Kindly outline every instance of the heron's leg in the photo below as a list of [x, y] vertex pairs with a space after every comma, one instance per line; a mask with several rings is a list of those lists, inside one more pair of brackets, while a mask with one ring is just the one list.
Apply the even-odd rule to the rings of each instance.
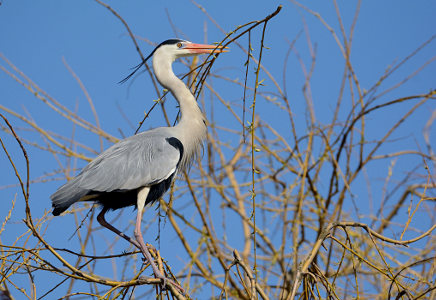
[[134, 233], [136, 239], [142, 252], [150, 264], [156, 277], [163, 279], [165, 278], [156, 265], [149, 251], [144, 242], [141, 230], [141, 224], [143, 211], [145, 204], [146, 199], [148, 195], [150, 189], [149, 187], [145, 187], [138, 192], [137, 201], [137, 216], [135, 228]]
[[182, 287], [171, 279], [165, 277], [155, 264], [153, 259], [147, 247], [144, 242], [142, 235], [141, 228], [142, 215], [145, 204], [146, 199], [148, 195], [150, 188], [148, 187], [144, 187], [138, 192], [137, 201], [137, 216], [135, 228], [134, 233], [141, 250], [144, 255], [150, 264], [153, 270], [155, 276], [163, 281], [164, 287], [168, 283], [172, 284], [176, 288], [183, 293], [184, 291]]
[[97, 222], [98, 220], [99, 224], [108, 229], [112, 231], [126, 240], [141, 250], [141, 248], [137, 241], [128, 236], [110, 224], [106, 221], [104, 216], [108, 209], [104, 207], [97, 217]]

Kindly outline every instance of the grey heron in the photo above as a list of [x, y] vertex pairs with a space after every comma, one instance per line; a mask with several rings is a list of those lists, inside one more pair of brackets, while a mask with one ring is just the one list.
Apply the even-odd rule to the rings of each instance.
[[[144, 241], [141, 231], [142, 214], [145, 206], [153, 204], [168, 190], [177, 173], [187, 168], [201, 149], [203, 141], [206, 135], [206, 125], [205, 118], [198, 105], [195, 98], [185, 84], [173, 73], [172, 64], [177, 58], [201, 54], [220, 53], [226, 50], [221, 46], [198, 44], [178, 39], [170, 39], [159, 44], [147, 58], [137, 66], [136, 70], [125, 79], [127, 79], [143, 65], [151, 56], [154, 74], [161, 85], [172, 93], [179, 104], [181, 117], [177, 125], [170, 127], [159, 127], [124, 139], [113, 145], [99, 155], [80, 171], [77, 176], [60, 187], [51, 197], [53, 209], [53, 215], [57, 216], [66, 210], [74, 203], [81, 201], [93, 201], [101, 205], [102, 209], [97, 218], [99, 223], [128, 241], [140, 250], [152, 267], [155, 276], [164, 282], [169, 281], [180, 289], [182, 288], [165, 277], [156, 266]], [[109, 210], [119, 209], [128, 206], [136, 206], [137, 210], [136, 224], [134, 231], [135, 240], [114, 227], [105, 220], [105, 213]]]

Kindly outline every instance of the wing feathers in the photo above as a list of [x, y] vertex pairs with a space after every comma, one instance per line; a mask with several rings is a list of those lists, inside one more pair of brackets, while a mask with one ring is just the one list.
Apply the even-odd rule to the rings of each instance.
[[159, 182], [169, 177], [176, 170], [177, 164], [180, 159], [180, 151], [168, 143], [165, 137], [160, 135], [149, 135], [145, 136], [137, 135], [119, 142], [104, 152], [87, 166], [78, 177], [80, 177], [79, 187], [85, 189], [108, 192], [119, 189], [135, 189], [155, 182]]
[[73, 179], [58, 189], [51, 197], [54, 209], [53, 214], [57, 215], [64, 211], [72, 204], [92, 191], [99, 192], [111, 192], [119, 190], [133, 190], [145, 186], [150, 186], [161, 182], [169, 178], [176, 173], [177, 167], [183, 155], [183, 146], [179, 140], [168, 134], [168, 128], [159, 128], [136, 135], [123, 140], [112, 146], [102, 153], [92, 161]]

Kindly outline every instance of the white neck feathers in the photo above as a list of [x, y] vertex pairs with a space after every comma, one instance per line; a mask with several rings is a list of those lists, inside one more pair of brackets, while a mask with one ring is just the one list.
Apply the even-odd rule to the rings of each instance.
[[160, 84], [172, 92], [175, 98], [179, 103], [180, 107], [181, 117], [177, 125], [173, 127], [175, 131], [175, 137], [181, 141], [184, 147], [184, 154], [181, 162], [180, 167], [184, 169], [188, 167], [196, 156], [200, 154], [206, 134], [206, 129], [205, 118], [198, 105], [195, 98], [182, 80], [179, 79], [174, 73], [172, 69], [172, 63], [174, 60], [164, 55], [158, 55], [161, 53], [156, 53], [153, 58], [153, 67], [156, 77]]

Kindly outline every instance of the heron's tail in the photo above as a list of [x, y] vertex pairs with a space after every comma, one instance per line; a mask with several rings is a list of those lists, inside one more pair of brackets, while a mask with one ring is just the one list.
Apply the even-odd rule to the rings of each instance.
[[90, 190], [83, 189], [78, 186], [76, 181], [73, 179], [62, 186], [53, 194], [50, 197], [52, 201], [52, 205], [53, 209], [52, 213], [56, 216], [60, 214], [70, 207], [74, 203], [78, 201], [87, 194]]

